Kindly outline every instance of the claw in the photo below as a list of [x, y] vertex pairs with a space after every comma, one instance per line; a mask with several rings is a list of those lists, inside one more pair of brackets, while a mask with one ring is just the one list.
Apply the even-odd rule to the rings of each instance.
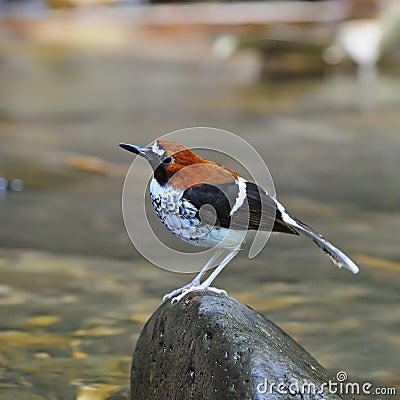
[[179, 288], [181, 289], [176, 289], [171, 292], [164, 295], [163, 298], [163, 302], [166, 301], [166, 300], [171, 298], [180, 293], [182, 293], [182, 289], [184, 288]]
[[169, 293], [163, 296], [163, 301], [174, 297], [184, 292], [193, 287], [196, 287], [200, 285], [194, 282], [190, 282], [190, 283], [180, 288], [176, 289]]
[[[178, 302], [188, 294], [194, 291], [203, 290], [207, 290], [218, 294], [222, 294], [226, 296], [227, 296], [227, 292], [225, 290], [216, 288], [214, 287], [208, 287], [203, 285], [193, 286], [189, 286], [187, 285], [183, 287], [175, 290], [170, 293], [166, 294], [163, 298], [164, 301], [172, 297], [171, 304], [174, 304]], [[176, 296], [175, 295], [179, 293], [179, 294], [180, 295]]]

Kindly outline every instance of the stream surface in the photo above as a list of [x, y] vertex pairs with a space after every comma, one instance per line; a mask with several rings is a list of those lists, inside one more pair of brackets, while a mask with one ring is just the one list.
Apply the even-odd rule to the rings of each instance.
[[[0, 177], [23, 180], [24, 188], [21, 192], [0, 192], [0, 399], [105, 399], [110, 393], [128, 386], [131, 353], [143, 325], [161, 302], [162, 295], [188, 282], [193, 276], [165, 271], [147, 262], [133, 247], [123, 225], [120, 194], [131, 158], [116, 145], [122, 141], [143, 145], [169, 131], [192, 126], [213, 126], [234, 132], [250, 142], [266, 161], [275, 183], [278, 197], [294, 215], [317, 229], [354, 259], [362, 271], [357, 275], [335, 268], [324, 254], [306, 238], [273, 236], [264, 250], [251, 261], [243, 251], [215, 281], [216, 286], [225, 288], [232, 297], [253, 307], [283, 328], [334, 374], [345, 370], [351, 382], [373, 381], [375, 386], [400, 388], [400, 83], [398, 74], [381, 72], [376, 82], [363, 86], [351, 75], [329, 75], [317, 79], [266, 84], [242, 82], [240, 72], [248, 64], [234, 61], [215, 70], [209, 67], [209, 38], [172, 38], [149, 35], [143, 40], [135, 39], [127, 54], [78, 53], [24, 43], [18, 53], [3, 59], [0, 66]], [[131, 201], [140, 203], [145, 188], [138, 188]], [[149, 175], [146, 168], [136, 173]]]

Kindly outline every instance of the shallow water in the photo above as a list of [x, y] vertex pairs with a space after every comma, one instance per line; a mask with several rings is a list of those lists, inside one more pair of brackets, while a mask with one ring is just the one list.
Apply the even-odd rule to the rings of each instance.
[[[400, 386], [400, 316], [399, 299], [400, 279], [399, 214], [400, 192], [400, 135], [400, 77], [384, 72], [372, 86], [363, 87], [351, 76], [331, 76], [314, 80], [266, 85], [245, 83], [240, 80], [243, 64], [234, 61], [211, 73], [204, 66], [210, 44], [207, 34], [185, 39], [148, 35], [146, 45], [135, 38], [126, 54], [71, 53], [46, 53], [38, 44], [25, 44], [20, 52], [4, 59], [0, 66], [0, 176], [24, 180], [24, 191], [4, 193], [0, 200], [0, 385], [2, 398], [35, 399], [107, 398], [108, 394], [128, 385], [130, 355], [143, 324], [160, 303], [163, 294], [187, 282], [191, 277], [161, 270], [143, 260], [130, 243], [122, 222], [121, 193], [130, 158], [115, 145], [121, 141], [143, 144], [164, 133], [187, 126], [213, 126], [233, 131], [249, 141], [267, 161], [280, 199], [293, 214], [315, 227], [354, 258], [362, 270], [358, 276], [335, 269], [324, 255], [307, 239], [276, 236], [256, 259], [248, 260], [245, 253], [239, 255], [215, 283], [228, 290], [230, 295], [260, 311], [287, 331], [333, 373], [343, 369], [353, 381], [373, 381], [379, 386]], [[144, 190], [138, 190], [135, 201], [139, 201]]]

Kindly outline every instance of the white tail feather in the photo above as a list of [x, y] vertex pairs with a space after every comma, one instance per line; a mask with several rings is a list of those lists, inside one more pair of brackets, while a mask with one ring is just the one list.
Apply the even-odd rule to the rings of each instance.
[[357, 266], [350, 258], [337, 248], [333, 245], [321, 235], [317, 232], [302, 222], [295, 218], [290, 216], [285, 210], [283, 206], [279, 204], [278, 208], [281, 212], [283, 221], [292, 227], [296, 232], [309, 238], [322, 250], [329, 256], [334, 264], [339, 268], [343, 267], [349, 270], [355, 274], [359, 272], [359, 268]]

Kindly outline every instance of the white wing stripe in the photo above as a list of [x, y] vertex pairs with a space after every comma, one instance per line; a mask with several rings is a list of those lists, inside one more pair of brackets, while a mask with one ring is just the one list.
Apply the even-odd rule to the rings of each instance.
[[243, 177], [239, 177], [236, 182], [239, 188], [238, 195], [235, 201], [235, 203], [231, 210], [230, 215], [231, 216], [242, 206], [246, 197], [247, 192], [246, 191], [246, 181]]

